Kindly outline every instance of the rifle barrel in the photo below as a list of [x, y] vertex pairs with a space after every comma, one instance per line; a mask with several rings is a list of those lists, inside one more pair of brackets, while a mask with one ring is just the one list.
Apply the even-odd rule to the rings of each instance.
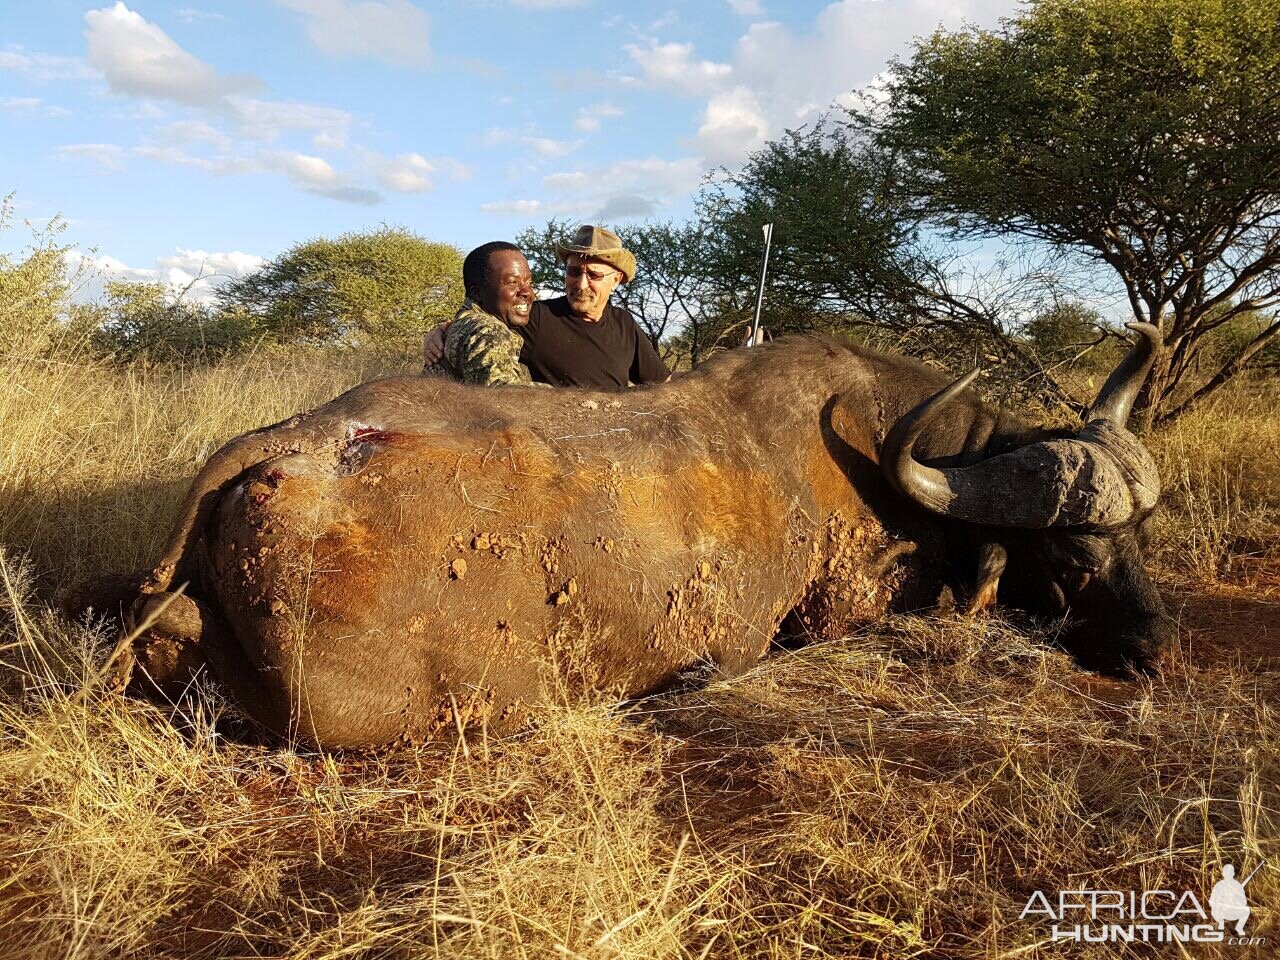
[[770, 249], [773, 224], [769, 223], [762, 226], [765, 238], [765, 245], [757, 301], [750, 342], [751, 346], [758, 345], [763, 297]]
[[1267, 861], [1265, 858], [1264, 860], [1259, 863], [1249, 875], [1241, 884], [1242, 887], [1246, 886]]

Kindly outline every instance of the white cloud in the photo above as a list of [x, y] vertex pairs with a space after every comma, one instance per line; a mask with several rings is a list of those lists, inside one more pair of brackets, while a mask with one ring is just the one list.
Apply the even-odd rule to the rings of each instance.
[[232, 148], [232, 139], [228, 136], [208, 123], [196, 120], [188, 120], [169, 123], [156, 131], [165, 142], [180, 144], [206, 144], [219, 151], [226, 152]]
[[[283, 174], [299, 190], [338, 201], [362, 205], [376, 205], [384, 199], [378, 192], [359, 185], [351, 172], [339, 170], [324, 158], [289, 150], [253, 151], [248, 153], [216, 152], [210, 156], [201, 155], [187, 148], [210, 145], [219, 148], [228, 144], [218, 138], [217, 131], [177, 124], [160, 130], [167, 142], [140, 145], [131, 149], [133, 154], [156, 162], [197, 169], [214, 176], [237, 174]], [[434, 187], [428, 175], [437, 172], [455, 179], [470, 177], [470, 169], [450, 158], [435, 162], [416, 154], [405, 154], [389, 159], [369, 151], [359, 151], [365, 163], [365, 173], [373, 172], [386, 189], [407, 193], [423, 192]]]
[[185, 23], [194, 23], [221, 20], [225, 19], [223, 15], [219, 13], [210, 12], [192, 8], [181, 8], [175, 11], [175, 15]]
[[429, 176], [437, 171], [435, 166], [419, 153], [409, 153], [399, 155], [386, 162], [378, 173], [378, 181], [388, 190], [403, 193], [419, 193], [433, 190], [435, 185]]
[[313, 145], [319, 149], [334, 150], [340, 150], [346, 147], [346, 140], [345, 135], [329, 130], [320, 130], [313, 138]]
[[0, 110], [20, 113], [33, 111], [40, 106], [43, 101], [39, 98], [21, 97], [0, 97]]
[[193, 155], [180, 147], [170, 146], [141, 145], [133, 148], [131, 152], [136, 155], [153, 161], [179, 166], [186, 166], [212, 173], [221, 172], [217, 161]]
[[[90, 63], [101, 69], [111, 91], [208, 109], [211, 116], [231, 121], [241, 137], [270, 142], [291, 131], [312, 134], [320, 146], [344, 145], [352, 117], [348, 112], [334, 107], [290, 101], [264, 99], [243, 95], [248, 90], [261, 84], [256, 78], [224, 75], [180, 47], [159, 28], [119, 2], [112, 7], [86, 13]], [[138, 108], [142, 118], [165, 116], [163, 111], [146, 101]]]
[[269, 141], [277, 139], [282, 133], [297, 132], [325, 134], [338, 142], [345, 143], [347, 131], [353, 119], [349, 113], [338, 108], [297, 102], [235, 97], [226, 100], [226, 110], [236, 124], [241, 135], [254, 140]]
[[704, 60], [694, 61], [692, 57], [694, 48], [692, 43], [660, 43], [651, 39], [646, 46], [630, 44], [624, 48], [643, 71], [643, 82], [649, 85], [668, 88], [687, 95], [703, 94], [719, 88], [730, 75], [733, 68], [728, 64]]
[[582, 146], [583, 140], [563, 141], [537, 135], [526, 131], [537, 130], [531, 123], [522, 130], [497, 127], [488, 128], [481, 139], [481, 144], [485, 147], [503, 146], [517, 142], [528, 151], [541, 157], [558, 157], [566, 155]]
[[941, 24], [954, 29], [967, 22], [992, 26], [1000, 16], [1016, 13], [1016, 0], [904, 0], [894, 3], [868, 3], [863, 0], [842, 0], [824, 7], [808, 30], [798, 33], [778, 22], [752, 24], [735, 45], [732, 84], [748, 87], [755, 95], [770, 126], [770, 136], [816, 118], [838, 100], [848, 102], [851, 92], [869, 85], [893, 56], [909, 55], [912, 38], [928, 33]]
[[102, 300], [107, 282], [114, 281], [149, 283], [162, 283], [171, 298], [180, 296], [199, 303], [211, 303], [218, 288], [230, 279], [243, 277], [257, 270], [267, 262], [261, 257], [240, 251], [216, 252], [178, 248], [173, 255], [159, 257], [154, 268], [129, 266], [119, 259], [105, 255], [87, 254], [77, 250], [69, 250], [65, 256], [69, 275], [83, 274], [84, 284], [76, 290], [76, 299], [80, 301]]
[[618, 194], [608, 198], [594, 215], [594, 219], [609, 222], [625, 219], [653, 217], [660, 209], [657, 201], [634, 194]]
[[[236, 154], [236, 141], [210, 124], [197, 120], [185, 120], [166, 124], [155, 129], [153, 135], [155, 141], [134, 147], [131, 153], [157, 162], [194, 168], [215, 175], [238, 173], [262, 172], [270, 168], [251, 155]], [[210, 156], [199, 155], [192, 150], [212, 152]]]
[[[863, 0], [840, 0], [823, 8], [808, 28], [799, 32], [780, 22], [753, 22], [738, 40], [728, 64], [698, 59], [692, 43], [649, 43], [645, 46], [627, 46], [627, 51], [644, 72], [639, 82], [705, 98], [694, 143], [712, 162], [732, 165], [742, 161], [748, 152], [787, 130], [813, 121], [834, 106], [852, 104], [854, 91], [875, 90], [871, 85], [892, 57], [909, 54], [912, 39], [941, 25], [954, 29], [966, 23], [988, 26], [1017, 11], [1017, 0], [896, 0], [892, 3]], [[729, 0], [735, 11], [747, 17], [763, 14], [756, 0]]]
[[171, 115], [167, 110], [148, 100], [144, 100], [129, 109], [114, 112], [110, 115], [115, 119], [128, 120], [154, 120], [165, 119]]
[[584, 201], [549, 201], [528, 199], [482, 203], [480, 208], [482, 212], [498, 215], [516, 216], [528, 218], [545, 217], [573, 214], [584, 214], [594, 208], [592, 203]]
[[[133, 282], [156, 282], [159, 277], [159, 271], [155, 269], [129, 267], [118, 259], [104, 255], [86, 254], [74, 248], [65, 252], [64, 257], [69, 275], [75, 275], [83, 270], [95, 275], [103, 280], [121, 280]], [[87, 287], [78, 292], [87, 299], [97, 299], [101, 294], [101, 282], [94, 284], [91, 278]]]
[[741, 160], [748, 152], [761, 146], [770, 132], [770, 126], [753, 91], [742, 85], [712, 96], [704, 109], [695, 142], [706, 157], [714, 163], [732, 163]]
[[102, 72], [112, 92], [153, 98], [204, 107], [215, 107], [230, 94], [249, 90], [261, 85], [254, 77], [224, 75], [183, 49], [158, 27], [131, 10], [121, 1], [111, 7], [85, 13], [89, 64]]
[[605, 101], [593, 104], [580, 108], [574, 125], [577, 130], [584, 132], [598, 132], [601, 128], [603, 119], [610, 118], [615, 118], [623, 115], [623, 110], [610, 102]]
[[279, 155], [281, 165], [291, 178], [308, 187], [327, 188], [339, 185], [343, 178], [325, 159], [298, 153], [285, 153]]
[[[158, 162], [190, 167], [212, 174], [280, 172], [303, 191], [345, 202], [368, 205], [382, 202], [380, 193], [353, 184], [351, 175], [337, 171], [324, 159], [295, 151], [260, 152], [244, 141], [272, 142], [289, 133], [309, 134], [320, 147], [343, 146], [353, 117], [344, 110], [320, 105], [258, 98], [244, 95], [249, 88], [260, 85], [255, 78], [225, 75], [180, 47], [161, 29], [121, 3], [85, 14], [90, 63], [99, 69], [113, 92], [192, 106], [206, 111], [207, 120], [185, 120], [169, 124], [157, 131], [158, 141], [135, 147], [132, 153]], [[337, 6], [359, 19], [367, 14], [369, 29], [383, 29], [382, 14], [404, 1]], [[108, 167], [119, 166], [124, 151], [102, 149], [103, 145], [81, 145], [60, 152], [82, 154]], [[160, 119], [165, 113], [145, 100], [136, 119]], [[331, 4], [310, 4], [322, 15]], [[213, 124], [231, 125], [235, 138]], [[212, 156], [201, 155], [193, 146], [212, 151]]]
[[21, 45], [11, 44], [0, 50], [0, 69], [12, 70], [39, 81], [49, 81], [73, 79], [87, 79], [95, 77], [96, 73], [87, 66], [84, 61], [78, 58], [28, 52]]
[[181, 146], [145, 144], [133, 147], [131, 153], [157, 162], [193, 168], [217, 176], [260, 173], [281, 172], [281, 165], [269, 157], [223, 154], [207, 157], [197, 155]]
[[407, 0], [276, 0], [282, 5], [307, 16], [307, 35], [322, 53], [336, 57], [366, 57], [408, 66], [425, 66], [431, 59], [427, 14]]
[[515, 139], [517, 133], [509, 129], [498, 127], [490, 127], [485, 132], [481, 139], [481, 145], [485, 147], [493, 147], [502, 145], [510, 142]]
[[379, 183], [388, 190], [400, 193], [423, 193], [435, 189], [437, 179], [443, 175], [455, 181], [469, 179], [473, 173], [470, 168], [451, 158], [428, 158], [416, 152], [400, 154], [390, 159], [369, 151], [361, 151], [368, 166], [376, 173]]
[[[652, 157], [643, 159], [618, 161], [601, 168], [554, 173], [542, 178], [542, 186], [556, 196], [548, 202], [552, 206], [567, 206], [572, 208], [556, 212], [588, 213], [598, 219], [613, 220], [654, 215], [671, 197], [687, 194], [697, 186], [703, 176], [704, 164], [699, 157], [687, 157], [672, 161]], [[524, 201], [528, 203], [540, 203], [544, 201]]]
[[489, 202], [483, 203], [480, 208], [483, 212], [499, 214], [516, 215], [534, 215], [539, 213], [543, 210], [545, 205], [542, 200], [520, 200]]
[[205, 302], [212, 300], [217, 287], [231, 279], [241, 278], [260, 269], [267, 262], [264, 258], [240, 251], [216, 252], [178, 248], [173, 255], [158, 258], [157, 263], [159, 277], [171, 291], [182, 292], [190, 299]]
[[375, 191], [351, 185], [351, 175], [335, 170], [325, 159], [296, 152], [282, 152], [263, 156], [265, 161], [283, 171], [294, 185], [306, 192], [338, 201], [362, 205], [376, 205], [382, 201], [382, 196]]
[[763, 16], [765, 11], [759, 0], [727, 0], [732, 11], [740, 16], [749, 17], [759, 17]]
[[452, 158], [445, 157], [437, 158], [433, 161], [438, 169], [444, 172], [453, 180], [470, 180], [473, 176], [473, 168]]
[[622, 190], [655, 193], [666, 197], [689, 192], [700, 182], [703, 172], [703, 163], [694, 156], [672, 161], [651, 157], [643, 159], [618, 161], [605, 167], [593, 170], [553, 174], [543, 178], [543, 186], [556, 192], [573, 193], [610, 193]]
[[521, 138], [521, 143], [538, 155], [544, 157], [559, 157], [568, 154], [582, 145], [582, 140], [571, 141], [558, 141], [548, 137], [526, 136]]
[[590, 175], [581, 171], [552, 174], [544, 177], [541, 184], [548, 189], [560, 192], [578, 192], [593, 189], [595, 184], [594, 178]]
[[63, 157], [84, 158], [97, 164], [106, 170], [115, 171], [122, 168], [125, 151], [121, 146], [113, 144], [95, 143], [63, 145], [57, 148], [57, 154]]

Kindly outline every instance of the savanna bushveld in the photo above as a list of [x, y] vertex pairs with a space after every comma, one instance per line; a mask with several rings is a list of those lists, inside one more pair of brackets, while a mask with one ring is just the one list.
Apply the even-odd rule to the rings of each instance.
[[[641, 264], [636, 282], [618, 291], [673, 368], [691, 371], [736, 348], [755, 303], [761, 223], [776, 224], [764, 323], [776, 335], [817, 333], [920, 359], [955, 379], [978, 365], [980, 394], [1030, 421], [1076, 431], [1128, 347], [1123, 322], [1153, 324], [1161, 348], [1128, 421], [1158, 468], [1162, 500], [1141, 533], [1142, 561], [1164, 607], [1170, 644], [1146, 673], [1092, 670], [1068, 649], [1076, 621], [997, 604], [968, 616], [964, 591], [925, 609], [876, 617], [835, 638], [782, 637], [756, 666], [635, 701], [569, 687], [539, 703], [521, 732], [500, 737], [486, 726], [379, 750], [327, 750], [264, 729], [206, 672], [170, 702], [121, 694], [114, 680], [135, 636], [111, 617], [66, 615], [85, 582], [155, 568], [193, 477], [225, 442], [379, 377], [416, 374], [420, 336], [458, 306], [460, 251], [399, 226], [304, 240], [206, 302], [153, 284], [112, 283], [91, 303], [57, 225], [33, 231], [3, 208], [0, 279], [0, 955], [7, 957], [541, 957], [621, 958], [1270, 956], [1280, 939], [1280, 235], [1280, 128], [1271, 94], [1280, 65], [1276, 2], [1038, 0], [999, 30], [934, 34], [888, 72], [876, 97], [778, 140], [705, 184], [693, 221], [618, 225]], [[1194, 892], [1203, 905], [1227, 862], [1248, 878], [1248, 944], [1058, 941], [1033, 896], [1073, 890]], [[546, 287], [559, 282], [552, 244], [574, 226], [554, 220], [517, 238]], [[993, 264], [972, 243], [1000, 241], [1017, 255]], [[1100, 286], [1120, 294], [1098, 310]]]

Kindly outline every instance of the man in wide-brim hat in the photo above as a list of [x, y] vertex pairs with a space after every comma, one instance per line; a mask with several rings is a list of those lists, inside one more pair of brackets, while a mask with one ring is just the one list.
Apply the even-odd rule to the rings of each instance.
[[665, 381], [671, 375], [650, 341], [628, 311], [609, 302], [615, 287], [635, 278], [636, 260], [613, 231], [593, 225], [582, 225], [568, 242], [556, 243], [556, 253], [565, 266], [565, 296], [535, 303], [528, 326], [522, 332], [526, 344], [521, 356], [535, 379], [555, 384], [614, 389], [628, 385]]
[[615, 272], [614, 280], [618, 283], [630, 282], [635, 277], [636, 263], [634, 255], [623, 247], [617, 234], [605, 228], [588, 225], [582, 225], [569, 243], [555, 243], [555, 250], [561, 262], [567, 265], [570, 257], [577, 257], [579, 262], [591, 262], [613, 268]]

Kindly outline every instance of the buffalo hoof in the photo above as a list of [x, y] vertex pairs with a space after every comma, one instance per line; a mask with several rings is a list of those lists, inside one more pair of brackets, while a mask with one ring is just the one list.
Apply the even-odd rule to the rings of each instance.
[[1124, 664], [1128, 675], [1134, 678], [1148, 677], [1153, 678], [1158, 677], [1162, 671], [1162, 657], [1157, 653], [1142, 652], [1136, 654]]
[[129, 693], [175, 702], [183, 697], [190, 689], [197, 676], [209, 669], [203, 646], [206, 623], [210, 616], [208, 611], [198, 600], [179, 594], [163, 593], [146, 596], [139, 601], [140, 607], [134, 618], [136, 625], [145, 625], [126, 655], [132, 662], [127, 687]]

